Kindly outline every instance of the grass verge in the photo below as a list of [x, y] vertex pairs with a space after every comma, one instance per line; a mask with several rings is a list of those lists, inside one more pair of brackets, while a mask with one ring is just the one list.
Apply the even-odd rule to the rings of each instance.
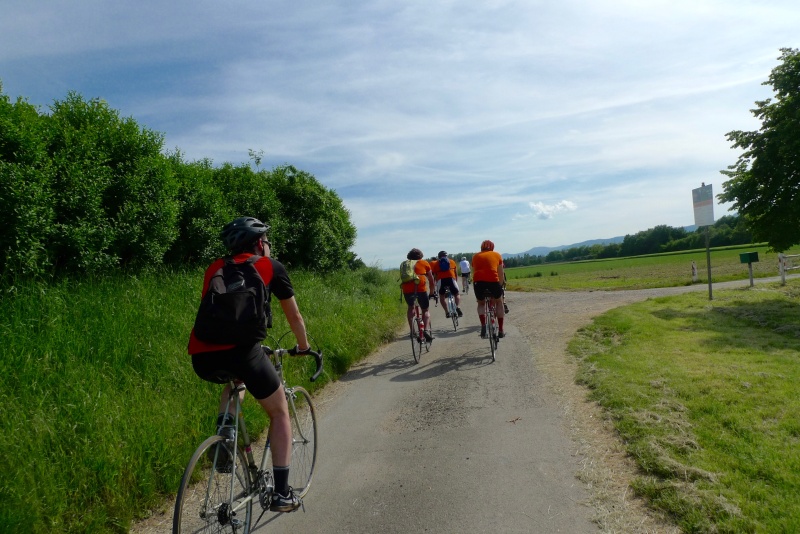
[[712, 302], [700, 293], [653, 299], [607, 312], [580, 331], [570, 345], [570, 351], [579, 361], [579, 381], [591, 389], [590, 397], [604, 407], [641, 472], [632, 485], [653, 507], [667, 513], [684, 532], [800, 532], [800, 398], [796, 390], [800, 375], [800, 282], [794, 280], [783, 287], [773, 283], [746, 289], [717, 291]]
[[[202, 271], [179, 273], [156, 273], [142, 277], [60, 282], [53, 284], [26, 282], [4, 289], [0, 298], [0, 421], [3, 431], [0, 435], [0, 532], [126, 532], [135, 517], [175, 491], [188, 458], [202, 439], [212, 433], [220, 388], [195, 377], [185, 347], [199, 299]], [[405, 316], [405, 306], [399, 305], [396, 280], [374, 268], [321, 277], [299, 272], [292, 277], [309, 331], [324, 350], [326, 364], [324, 376], [312, 385], [308, 383], [314, 363], [303, 369], [296, 358], [287, 362], [287, 380], [313, 390], [332, 380], [382, 342], [391, 339]], [[266, 417], [249, 395], [245, 407], [248, 426], [257, 431], [266, 427]], [[281, 313], [277, 310], [274, 331], [279, 335], [289, 330]]]

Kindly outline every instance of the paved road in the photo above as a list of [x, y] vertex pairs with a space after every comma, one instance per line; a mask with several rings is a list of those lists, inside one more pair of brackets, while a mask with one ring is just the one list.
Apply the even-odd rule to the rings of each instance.
[[304, 512], [272, 516], [258, 532], [384, 532], [597, 532], [582, 484], [574, 477], [578, 467], [557, 400], [534, 369], [530, 344], [512, 324], [507, 327], [508, 336], [500, 342], [498, 361], [491, 363], [488, 342], [480, 338], [474, 300], [470, 294], [462, 308], [466, 312], [456, 333], [440, 307], [433, 308], [435, 341], [418, 365], [413, 363], [409, 339], [402, 337], [354, 368], [318, 399], [320, 414], [319, 466]]

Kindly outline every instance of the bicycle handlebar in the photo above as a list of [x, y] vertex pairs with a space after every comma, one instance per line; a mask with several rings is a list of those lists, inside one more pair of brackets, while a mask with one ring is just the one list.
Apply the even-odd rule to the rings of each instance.
[[322, 351], [317, 352], [309, 348], [307, 351], [300, 352], [296, 344], [294, 348], [288, 349], [272, 349], [267, 346], [263, 346], [268, 355], [274, 355], [280, 358], [284, 356], [312, 356], [315, 358], [316, 366], [316, 372], [310, 377], [310, 381], [313, 382], [319, 377], [323, 369], [323, 356]]

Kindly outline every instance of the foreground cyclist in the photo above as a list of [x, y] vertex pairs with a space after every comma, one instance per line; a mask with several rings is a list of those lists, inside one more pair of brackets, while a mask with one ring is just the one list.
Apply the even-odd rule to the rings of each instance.
[[423, 254], [421, 250], [413, 247], [407, 254], [407, 259], [415, 261], [414, 271], [418, 276], [419, 280], [417, 283], [413, 282], [406, 282], [401, 285], [402, 292], [408, 306], [407, 313], [409, 328], [411, 328], [411, 324], [414, 313], [414, 299], [415, 295], [422, 311], [422, 316], [425, 339], [430, 343], [433, 339], [429, 326], [430, 324], [429, 299], [434, 296], [428, 294], [428, 286], [432, 294], [434, 290], [434, 280], [431, 271], [431, 265], [425, 260], [423, 260]]
[[[195, 373], [201, 378], [214, 383], [227, 384], [230, 375], [243, 382], [270, 418], [269, 432], [275, 489], [269, 509], [278, 512], [292, 512], [301, 505], [288, 483], [292, 436], [287, 402], [275, 368], [262, 348], [261, 342], [266, 335], [266, 320], [260, 338], [244, 344], [224, 344], [201, 341], [193, 328], [190, 337], [188, 347]], [[294, 291], [285, 268], [280, 262], [269, 257], [271, 244], [265, 235], [269, 227], [257, 219], [250, 217], [240, 217], [225, 225], [220, 235], [234, 262], [238, 265], [250, 260], [264, 283], [267, 309], [271, 292], [277, 297], [297, 342], [298, 354], [307, 353], [310, 349], [304, 321], [294, 297]], [[229, 385], [226, 386], [221, 396], [217, 428], [234, 420], [235, 414], [226, 413], [226, 401], [229, 397]], [[211, 264], [205, 272], [202, 295], [208, 292], [212, 278], [225, 262], [221, 257]]]
[[486, 324], [484, 294], [487, 289], [490, 291], [497, 315], [499, 331], [499, 337], [504, 337], [504, 308], [502, 300], [503, 290], [501, 281], [505, 281], [505, 276], [502, 258], [500, 254], [494, 251], [494, 242], [485, 239], [481, 244], [481, 251], [473, 256], [472, 263], [473, 291], [478, 302], [477, 309], [481, 326], [480, 337], [486, 337]]

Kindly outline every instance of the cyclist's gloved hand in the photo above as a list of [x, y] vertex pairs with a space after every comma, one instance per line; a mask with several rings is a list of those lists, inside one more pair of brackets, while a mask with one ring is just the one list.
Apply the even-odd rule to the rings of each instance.
[[290, 353], [294, 355], [303, 355], [308, 354], [312, 351], [310, 346], [304, 349], [300, 349], [298, 344], [292, 349], [290, 349]]

